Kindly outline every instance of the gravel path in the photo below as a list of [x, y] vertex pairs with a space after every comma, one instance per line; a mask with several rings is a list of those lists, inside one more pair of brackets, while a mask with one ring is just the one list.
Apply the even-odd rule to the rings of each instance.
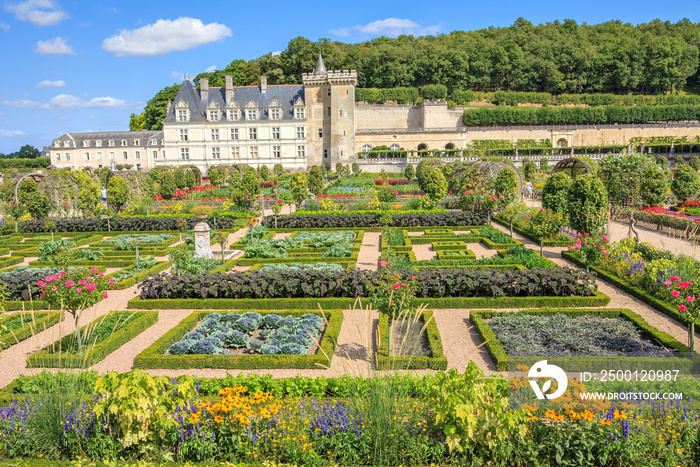
[[357, 267], [358, 269], [373, 270], [378, 270], [378, 261], [380, 250], [381, 242], [380, 238], [381, 234], [377, 232], [365, 232], [364, 239], [358, 254]]

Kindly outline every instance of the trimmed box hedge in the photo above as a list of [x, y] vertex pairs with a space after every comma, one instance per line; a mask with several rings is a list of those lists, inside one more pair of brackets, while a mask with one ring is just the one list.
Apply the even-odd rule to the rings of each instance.
[[[123, 217], [119, 216], [114, 218], [68, 219], [61, 219], [55, 220], [56, 227], [54, 230], [61, 233], [66, 232], [91, 232], [102, 233], [106, 232], [110, 234], [143, 231], [173, 231], [178, 232], [178, 225], [182, 217], [175, 216], [167, 218], [145, 217]], [[27, 221], [20, 224], [20, 230], [27, 233], [44, 232], [49, 232], [43, 221]], [[239, 219], [217, 217], [216, 223], [220, 230], [239, 229], [240, 225]], [[187, 229], [191, 230], [200, 221], [194, 218], [186, 218]], [[208, 218], [206, 222], [210, 225], [214, 224], [214, 218]]]
[[[121, 268], [133, 265], [135, 260], [121, 260], [113, 259], [115, 260], [93, 261], [74, 261], [69, 264], [68, 267], [95, 267], [99, 269], [100, 267], [107, 268]], [[53, 263], [46, 261], [40, 261], [37, 260], [29, 262], [29, 266], [41, 268], [46, 267], [52, 267]]]
[[[589, 266], [590, 270], [594, 272], [597, 277], [646, 303], [664, 314], [684, 324], [685, 323], [677, 312], [677, 308], [660, 299], [656, 298], [645, 290], [635, 287], [631, 283], [597, 267], [593, 266]], [[562, 257], [585, 269], [585, 264], [571, 253], [567, 251], [562, 251]], [[700, 326], [700, 319], [695, 322], [696, 326]]]
[[[351, 309], [357, 298], [312, 298], [218, 299], [214, 298], [208, 299], [195, 298], [191, 299], [143, 299], [136, 297], [128, 301], [127, 309], [221, 309], [259, 310], [312, 309], [318, 306], [325, 310], [340, 310]], [[557, 296], [539, 297], [467, 297], [421, 298], [417, 299], [417, 303], [425, 305], [433, 309], [443, 309], [462, 308], [473, 309], [543, 307], [595, 307], [606, 306], [610, 301], [609, 297], [598, 291], [594, 291], [591, 296], [579, 296], [561, 297]]]
[[[688, 352], [688, 348], [670, 335], [651, 326], [639, 315], [628, 309], [544, 309], [532, 309], [515, 312], [476, 311], [470, 312], [470, 318], [481, 338], [485, 342], [486, 349], [496, 365], [498, 371], [509, 371], [510, 367], [516, 364], [523, 364], [530, 365], [545, 357], [548, 363], [560, 366], [566, 371], [598, 371], [604, 368], [610, 368], [609, 363], [614, 360], [633, 364], [636, 369], [656, 369], [662, 361], [665, 368], [674, 358], [589, 356], [551, 357], [545, 355], [529, 357], [525, 356], [509, 356], [498, 340], [494, 332], [485, 320], [504, 313], [518, 313], [551, 316], [558, 314], [563, 314], [570, 316], [594, 315], [603, 318], [622, 318], [632, 322], [641, 331], [644, 336], [657, 341], [665, 347], [680, 352]], [[690, 361], [682, 359], [686, 365]]]
[[72, 355], [59, 353], [51, 353], [49, 349], [58, 349], [72, 341], [75, 335], [71, 334], [27, 357], [27, 367], [34, 368], [87, 368], [104, 359], [111, 353], [140, 334], [158, 321], [158, 311], [146, 310], [148, 311], [113, 311], [80, 328], [82, 333], [86, 333], [89, 328], [98, 324], [109, 316], [116, 314], [124, 314], [124, 318], [128, 318], [133, 315], [129, 324], [116, 331], [101, 342], [93, 346], [88, 339], [83, 347], [88, 350], [81, 355]]
[[[345, 227], [378, 227], [382, 225], [380, 218], [382, 214], [377, 213], [367, 214], [355, 214], [343, 212], [342, 215], [330, 214], [286, 215], [263, 218], [262, 224], [270, 228], [276, 224], [279, 228], [296, 228], [300, 229], [319, 228], [326, 228], [333, 229]], [[470, 213], [459, 211], [451, 211], [442, 213], [398, 214], [392, 214], [392, 225], [399, 227], [413, 226], [482, 225], [487, 224], [487, 217], [485, 213]]]
[[30, 337], [52, 326], [61, 320], [61, 312], [57, 311], [40, 311], [38, 312], [22, 312], [3, 315], [0, 321], [0, 325], [5, 324], [11, 319], [20, 316], [24, 318], [26, 324], [14, 330], [0, 331], [0, 349], [5, 349]]
[[5, 302], [5, 311], [34, 310], [49, 310], [50, 308], [49, 303], [42, 300], [23, 301], [19, 300], [11, 300]]
[[378, 325], [379, 335], [379, 339], [375, 362], [375, 366], [379, 370], [433, 369], [436, 370], [447, 370], [447, 359], [443, 352], [442, 341], [434, 317], [433, 311], [426, 309], [418, 319], [418, 322], [425, 328], [423, 331], [426, 336], [431, 355], [429, 356], [390, 356], [389, 328], [391, 324], [391, 320], [388, 314], [380, 313]]
[[0, 259], [0, 269], [6, 268], [10, 266], [16, 265], [23, 262], [25, 258], [12, 256], [10, 257]]
[[[150, 268], [143, 271], [133, 276], [118, 282], [114, 282], [112, 285], [108, 286], [108, 290], [122, 290], [131, 287], [150, 275], [164, 271], [169, 268], [173, 263], [166, 261], [164, 262], [159, 262]], [[109, 278], [111, 276], [127, 270], [132, 269], [137, 266], [133, 265], [104, 277]]]
[[[195, 328], [196, 324], [213, 311], [197, 311], [185, 318], [175, 327], [138, 355], [134, 360], [134, 368], [149, 369], [182, 369], [205, 368], [238, 369], [319, 369], [330, 364], [343, 321], [342, 311], [326, 312], [327, 326], [319, 343], [320, 347], [317, 353], [313, 355], [170, 355], [165, 353], [169, 347]], [[284, 313], [276, 313], [282, 316], [299, 316], [309, 313], [321, 315], [318, 311], [305, 309], [297, 311], [288, 311]], [[254, 310], [262, 314], [269, 314], [273, 312]]]
[[[520, 227], [514, 223], [513, 226], [513, 231], [530, 240], [534, 242], [539, 246], [542, 239], [542, 245], [546, 247], [565, 247], [572, 244], [573, 240], [559, 240], [543, 239]], [[499, 224], [507, 228], [510, 228], [510, 223], [508, 220], [498, 217], [492, 217], [492, 220], [496, 221]]]

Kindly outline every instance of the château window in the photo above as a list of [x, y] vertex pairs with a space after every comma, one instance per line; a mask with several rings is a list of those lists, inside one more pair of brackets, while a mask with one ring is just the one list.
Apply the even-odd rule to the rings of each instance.
[[248, 139], [251, 140], [257, 140], [257, 128], [249, 128], [248, 131]]
[[281, 156], [281, 147], [279, 146], [273, 146], [272, 149], [272, 153], [273, 157], [280, 158]]
[[232, 158], [237, 159], [240, 157], [240, 151], [238, 147], [233, 147], [235, 148], [231, 148], [231, 154]]
[[209, 120], [212, 121], [218, 121], [219, 119], [219, 111], [217, 110], [210, 110], [209, 113]]
[[83, 141], [83, 147], [90, 147], [90, 142], [88, 141]]
[[280, 118], [280, 109], [270, 109], [269, 113], [270, 117], [270, 119], [275, 120], [279, 120]]
[[228, 120], [235, 121], [235, 120], [239, 120], [239, 111], [237, 110], [229, 110], [228, 113]]
[[121, 140], [121, 145], [122, 147], [127, 146], [128, 142], [127, 144], [127, 140]]
[[110, 140], [108, 144], [110, 147], [114, 147], [115, 146], [115, 142], [114, 140]]
[[66, 156], [66, 161], [70, 161], [70, 154], [68, 153], [66, 153], [65, 158]]
[[152, 156], [154, 159], [158, 158], [158, 152], [159, 151], [155, 150], [153, 151], [152, 152]]
[[366, 144], [362, 146], [361, 149], [362, 152], [368, 152], [372, 150], [372, 146], [370, 145]]
[[304, 139], [305, 137], [304, 127], [296, 127], [296, 138], [299, 139]]
[[137, 159], [137, 160], [141, 158], [140, 153], [140, 151], [135, 151], [135, 159]]
[[179, 132], [179, 137], [180, 141], [188, 141], [188, 130], [186, 129], [180, 129]]
[[97, 160], [102, 160], [102, 152], [97, 152], [97, 156], [96, 154]]
[[280, 139], [280, 128], [278, 127], [272, 127], [271, 130], [271, 138], [274, 139]]
[[258, 114], [257, 110], [247, 110], [246, 120], [257, 120], [258, 118]]
[[61, 159], [61, 155], [60, 153], [56, 153], [56, 161], [60, 161]]
[[90, 160], [89, 153], [87, 152], [85, 153], [84, 154], [84, 159], [85, 161], [89, 161]]
[[234, 128], [230, 129], [230, 136], [231, 140], [238, 140], [239, 138], [239, 132], [238, 128]]
[[326, 149], [323, 150], [324, 154], [324, 159], [327, 158], [328, 158], [328, 150]]
[[395, 151], [401, 150], [400, 149], [399, 145], [395, 144], [393, 144], [390, 146], [390, 150]]
[[133, 146], [139, 146], [140, 144], [140, 140], [136, 139], [133, 144], [135, 145]]
[[250, 157], [253, 158], [257, 159], [258, 157], [258, 147], [257, 147], [254, 146], [249, 148], [250, 153]]
[[212, 158], [215, 159], [220, 159], [220, 148], [216, 147], [217, 148], [212, 148]]
[[177, 121], [181, 122], [185, 122], [188, 121], [188, 111], [183, 109], [179, 109], [181, 110], [178, 110]]
[[214, 141], [218, 141], [219, 139], [219, 129], [211, 129], [211, 140]]
[[115, 158], [115, 152], [110, 152], [110, 160], [114, 160]]
[[125, 160], [129, 159], [128, 158], [128, 155], [126, 151], [123, 151], [122, 153], [124, 161]]
[[297, 157], [302, 158], [306, 157], [305, 156], [305, 147], [303, 146], [297, 146]]
[[189, 160], [189, 148], [181, 148], [180, 151], [180, 156], [182, 160]]
[[327, 110], [327, 114], [330, 118], [331, 114], [331, 107], [328, 107]]
[[101, 140], [97, 140], [95, 143], [95, 146], [98, 147], [102, 147], [102, 142]]
[[323, 137], [323, 133], [322, 129], [319, 129], [318, 132], [318, 137], [321, 138]]
[[298, 119], [302, 119], [306, 118], [304, 116], [305, 113], [303, 108], [296, 108], [295, 111], [295, 118]]

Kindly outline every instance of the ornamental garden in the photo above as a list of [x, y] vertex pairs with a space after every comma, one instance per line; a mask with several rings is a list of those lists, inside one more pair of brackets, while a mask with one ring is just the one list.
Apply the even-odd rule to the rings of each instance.
[[[521, 168], [504, 158], [465, 163], [429, 158], [399, 174], [362, 173], [358, 164], [287, 174], [278, 166], [216, 168], [204, 179], [195, 168], [160, 169], [150, 172], [58, 171], [40, 179], [7, 175], [0, 189], [5, 214], [0, 236], [0, 364], [0, 464], [39, 465], [130, 462], [265, 465], [663, 465], [694, 466], [700, 464], [699, 366], [695, 346], [695, 325], [700, 317], [700, 264], [691, 245], [697, 234], [700, 159], [670, 161], [632, 153], [612, 155], [596, 161], [581, 156], [553, 166], [525, 161]], [[557, 398], [537, 399], [532, 372], [555, 365], [563, 371], [546, 375], [537, 388]], [[581, 395], [616, 392], [639, 397], [587, 399]], [[100, 186], [107, 186], [107, 202], [100, 201]]]

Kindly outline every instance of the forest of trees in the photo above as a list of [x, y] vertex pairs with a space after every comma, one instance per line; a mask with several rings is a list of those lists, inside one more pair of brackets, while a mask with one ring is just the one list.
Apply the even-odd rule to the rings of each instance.
[[[198, 75], [194, 80], [196, 85], [201, 77], [208, 77], [210, 86], [223, 86], [226, 73], [233, 75], [235, 86], [258, 84], [261, 75], [266, 75], [270, 84], [299, 84], [302, 74], [313, 70], [317, 56], [321, 50], [327, 69], [354, 69], [358, 71], [358, 88], [422, 87], [431, 84], [443, 84], [451, 94], [454, 90], [546, 92], [556, 95], [567, 93], [659, 94], [681, 89], [685, 85], [696, 86], [700, 84], [698, 53], [700, 46], [700, 23], [694, 23], [686, 19], [673, 23], [657, 20], [636, 26], [616, 20], [596, 25], [579, 24], [570, 19], [537, 25], [519, 17], [511, 27], [485, 29], [474, 31], [454, 31], [448, 34], [419, 37], [402, 35], [395, 39], [383, 37], [356, 44], [346, 44], [323, 39], [313, 42], [303, 37], [292, 38], [285, 50], [276, 55], [267, 54], [251, 61], [235, 60], [224, 69]], [[131, 129], [159, 129], [167, 100], [175, 97], [179, 85], [174, 85], [160, 91], [148, 103], [142, 115], [132, 115]]]

